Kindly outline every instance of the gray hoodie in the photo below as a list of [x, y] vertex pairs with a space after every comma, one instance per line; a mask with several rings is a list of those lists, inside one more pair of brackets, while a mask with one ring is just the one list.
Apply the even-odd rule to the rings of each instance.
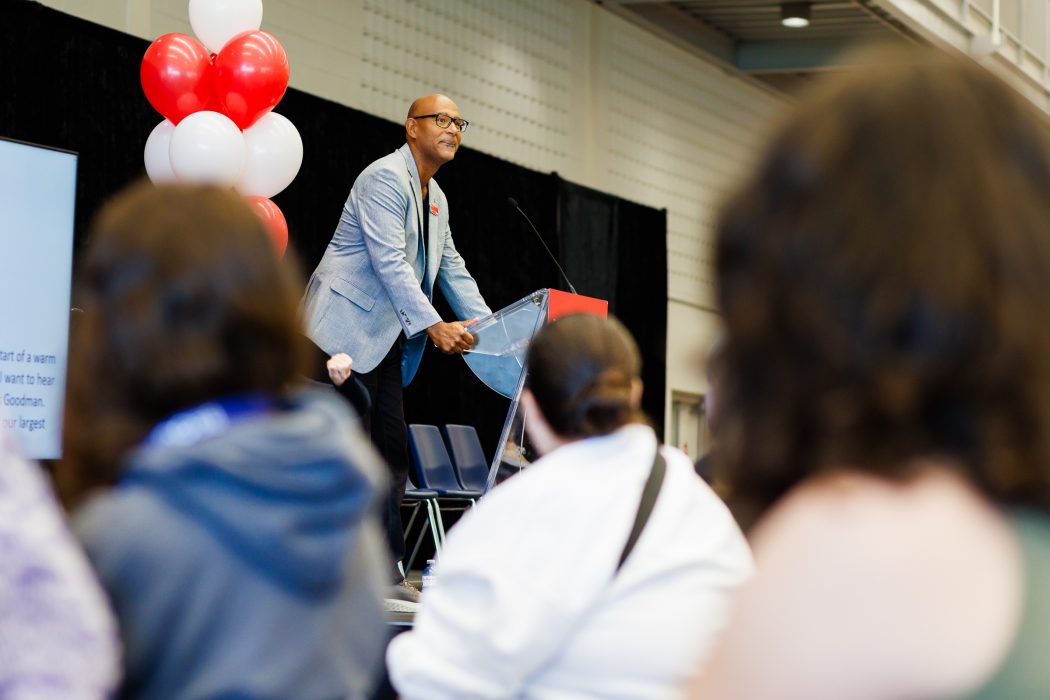
[[366, 697], [376, 678], [387, 636], [381, 606], [384, 572], [389, 568], [374, 510], [385, 470], [339, 399], [326, 390], [297, 393], [280, 412], [246, 418], [218, 436], [184, 447], [142, 446], [128, 457], [119, 486], [90, 500], [75, 514], [74, 525], [112, 602], [121, 626], [125, 652], [123, 698], [301, 700]]

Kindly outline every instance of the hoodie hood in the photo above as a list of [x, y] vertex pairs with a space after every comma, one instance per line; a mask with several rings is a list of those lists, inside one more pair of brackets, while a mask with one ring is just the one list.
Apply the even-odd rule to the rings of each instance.
[[295, 394], [275, 412], [245, 418], [220, 435], [192, 445], [177, 447], [142, 446], [129, 457], [119, 488], [139, 487], [149, 489], [173, 508], [205, 529], [235, 555], [297, 596], [323, 597], [337, 589], [360, 522], [374, 511], [381, 486], [385, 486], [381, 461], [341, 400], [327, 390], [307, 390]]

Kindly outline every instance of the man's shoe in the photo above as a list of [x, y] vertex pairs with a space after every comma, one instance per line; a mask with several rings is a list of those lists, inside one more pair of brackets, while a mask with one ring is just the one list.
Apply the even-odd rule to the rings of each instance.
[[386, 597], [414, 602], [418, 602], [422, 593], [406, 580], [402, 580], [399, 584], [392, 585], [390, 593]]

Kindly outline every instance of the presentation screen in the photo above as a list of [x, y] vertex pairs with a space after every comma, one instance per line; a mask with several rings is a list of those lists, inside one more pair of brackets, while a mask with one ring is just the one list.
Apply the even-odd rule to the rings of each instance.
[[0, 138], [0, 400], [0, 414], [5, 430], [15, 436], [27, 456], [40, 459], [60, 457], [61, 447], [61, 425], [67, 366], [77, 156], [73, 153]]

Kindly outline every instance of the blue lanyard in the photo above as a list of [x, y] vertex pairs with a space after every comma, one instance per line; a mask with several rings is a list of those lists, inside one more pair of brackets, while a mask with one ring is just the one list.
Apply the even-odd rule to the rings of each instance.
[[228, 430], [237, 422], [273, 411], [276, 407], [276, 402], [272, 397], [260, 394], [249, 394], [222, 398], [188, 409], [176, 413], [154, 426], [145, 439], [144, 444], [157, 447], [179, 447], [192, 445], [216, 436]]

